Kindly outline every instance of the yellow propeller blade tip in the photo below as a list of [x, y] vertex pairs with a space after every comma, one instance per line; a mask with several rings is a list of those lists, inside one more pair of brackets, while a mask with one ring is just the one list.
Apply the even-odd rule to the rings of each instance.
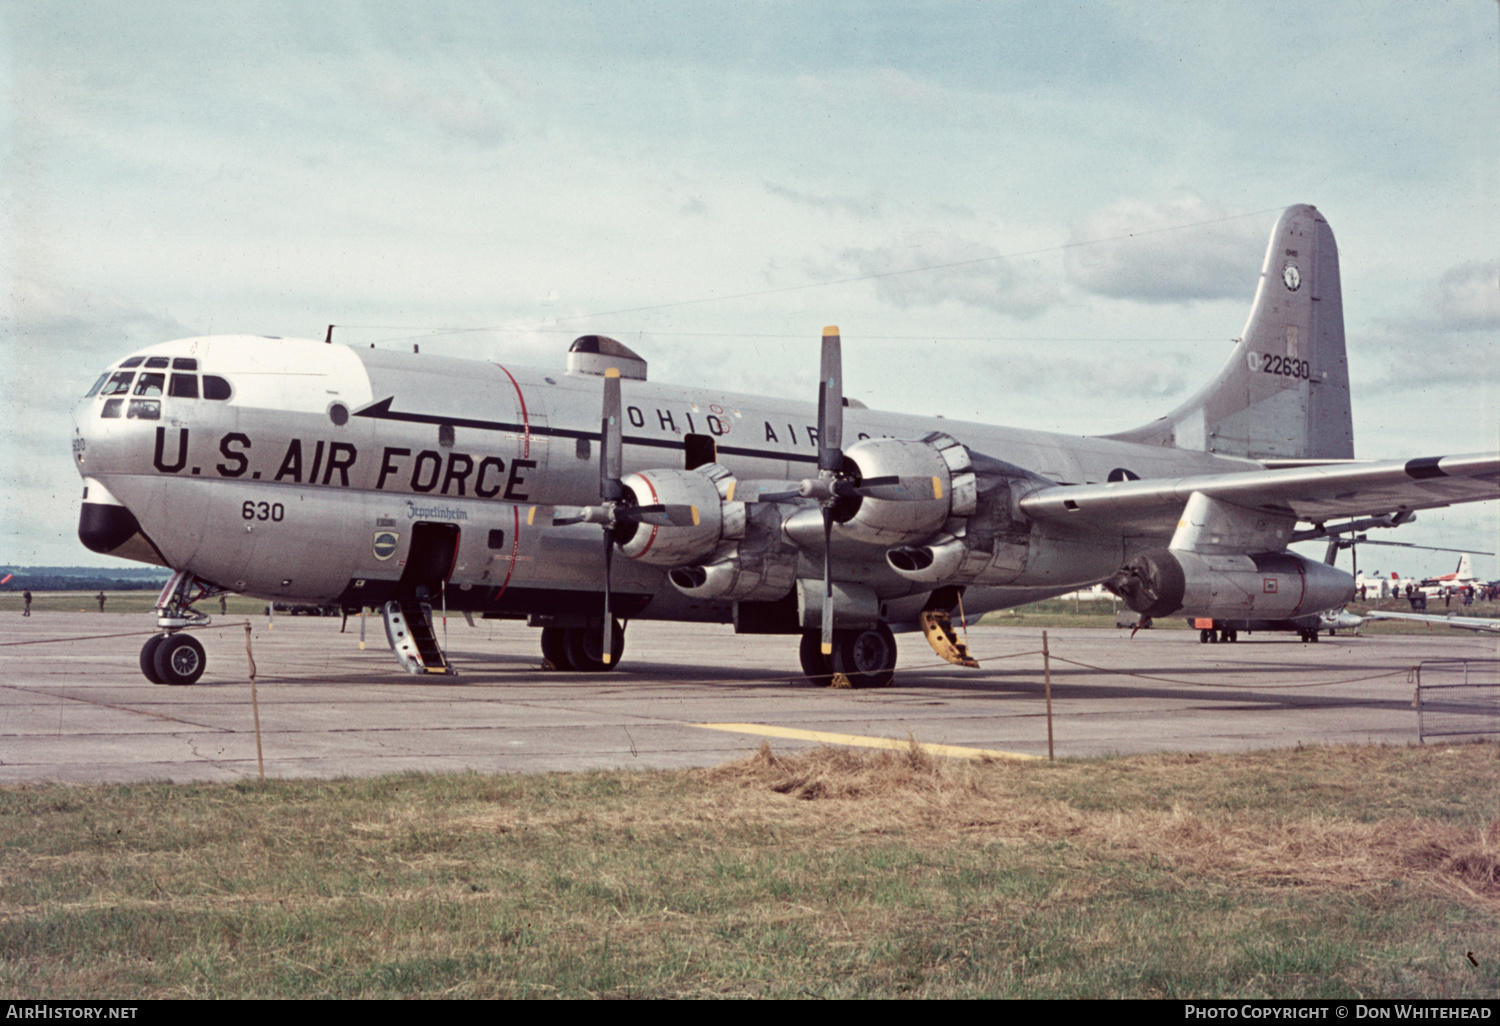
[[830, 656], [832, 652], [832, 644], [823, 644], [821, 647], [823, 655]]
[[605, 370], [605, 378], [620, 378], [620, 372], [618, 368], [611, 367]]
[[533, 506], [529, 508], [526, 520], [528, 526], [534, 525], [534, 518], [536, 511], [536, 507]]
[[834, 325], [824, 327], [823, 332], [823, 336], [840, 336], [840, 330], [838, 326]]

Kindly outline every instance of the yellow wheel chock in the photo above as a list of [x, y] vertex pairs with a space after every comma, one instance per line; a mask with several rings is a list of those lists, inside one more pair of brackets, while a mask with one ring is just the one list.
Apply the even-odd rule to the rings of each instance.
[[921, 613], [919, 619], [926, 639], [936, 654], [950, 663], [978, 669], [980, 664], [969, 654], [965, 645], [958, 640], [952, 627], [950, 615], [944, 610], [926, 610]]

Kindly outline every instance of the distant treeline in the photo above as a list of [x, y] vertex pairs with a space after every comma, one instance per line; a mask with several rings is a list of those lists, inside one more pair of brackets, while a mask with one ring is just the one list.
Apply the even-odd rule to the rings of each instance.
[[58, 591], [127, 591], [160, 589], [170, 575], [169, 571], [157, 568], [44, 567], [22, 568], [0, 568], [0, 579], [11, 573], [11, 579], [0, 587], [0, 591], [17, 592], [28, 590], [35, 592]]

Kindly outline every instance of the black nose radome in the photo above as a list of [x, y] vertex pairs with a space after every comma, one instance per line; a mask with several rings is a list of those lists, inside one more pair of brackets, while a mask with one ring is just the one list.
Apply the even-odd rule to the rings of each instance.
[[79, 538], [85, 546], [96, 553], [109, 554], [140, 532], [139, 522], [129, 510], [122, 506], [83, 502], [78, 529]]

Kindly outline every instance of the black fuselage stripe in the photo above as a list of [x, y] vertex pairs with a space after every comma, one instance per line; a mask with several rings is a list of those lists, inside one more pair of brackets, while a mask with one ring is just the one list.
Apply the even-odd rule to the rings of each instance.
[[[517, 434], [524, 434], [529, 429], [521, 424], [439, 416], [369, 408], [354, 415], [402, 422], [452, 426]], [[817, 463], [817, 454], [806, 454], [733, 446], [719, 445], [716, 452], [731, 455], [774, 460]], [[534, 425], [529, 426], [530, 435], [597, 441], [601, 436], [599, 432]], [[667, 449], [681, 449], [684, 443], [680, 440], [624, 435], [622, 440], [624, 444]]]

